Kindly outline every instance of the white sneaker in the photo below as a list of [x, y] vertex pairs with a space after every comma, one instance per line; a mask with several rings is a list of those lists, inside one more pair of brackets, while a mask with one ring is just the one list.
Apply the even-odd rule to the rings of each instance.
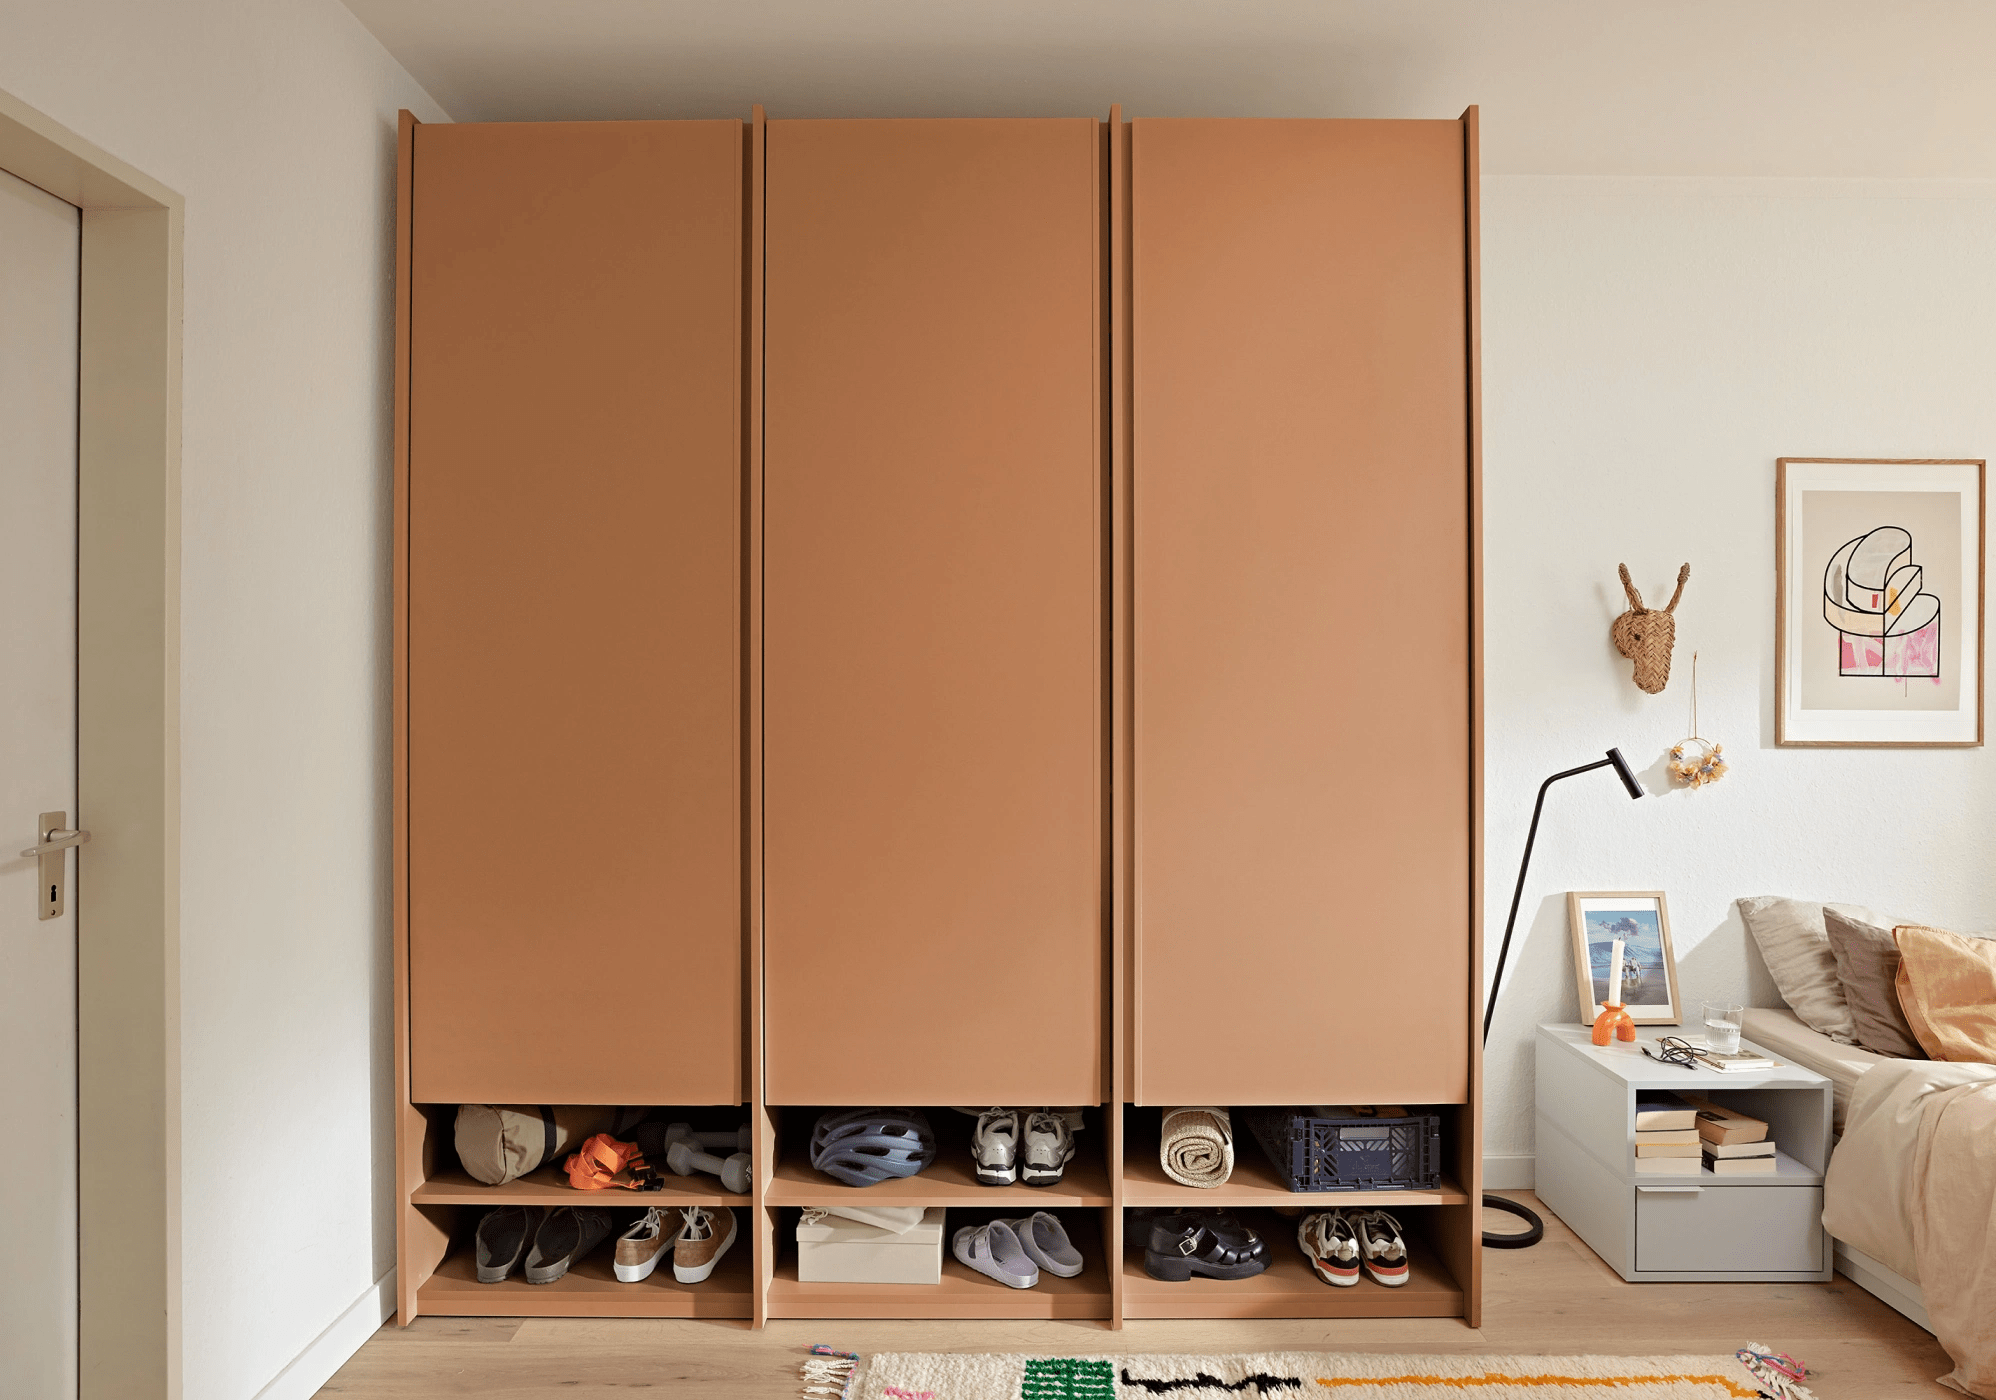
[[673, 1248], [674, 1241], [683, 1223], [680, 1208], [652, 1207], [637, 1221], [624, 1231], [617, 1240], [614, 1253], [614, 1273], [619, 1282], [641, 1282], [651, 1275], [663, 1255]]
[[1040, 1109], [1028, 1115], [1025, 1131], [1024, 1157], [1021, 1175], [1026, 1184], [1036, 1186], [1052, 1185], [1061, 1181], [1066, 1164], [1076, 1155], [1074, 1134], [1065, 1117], [1058, 1111]]
[[973, 1135], [972, 1148], [977, 1180], [983, 1185], [1000, 1186], [1015, 1184], [1019, 1174], [1020, 1121], [1015, 1109], [993, 1108], [980, 1114]]
[[1340, 1209], [1306, 1216], [1299, 1225], [1298, 1243], [1319, 1278], [1331, 1285], [1345, 1287], [1357, 1285], [1360, 1275], [1360, 1249], [1355, 1229]]
[[1397, 1220], [1382, 1209], [1366, 1212], [1353, 1212], [1350, 1219], [1356, 1231], [1365, 1270], [1381, 1285], [1395, 1287], [1405, 1284], [1409, 1276], [1408, 1256]]

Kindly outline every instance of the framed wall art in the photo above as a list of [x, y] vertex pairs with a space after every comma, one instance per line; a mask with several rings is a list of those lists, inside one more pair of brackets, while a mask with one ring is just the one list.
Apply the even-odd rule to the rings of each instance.
[[1660, 892], [1569, 892], [1568, 905], [1581, 1024], [1591, 1026], [1602, 1012], [1609, 985], [1613, 945], [1617, 939], [1623, 943], [1622, 999], [1631, 1020], [1638, 1025], [1679, 1025], [1681, 1021], [1676, 971], [1664, 893]]
[[1903, 747], [1977, 746], [1983, 743], [1984, 461], [1973, 459], [1868, 459], [1782, 458], [1777, 462], [1776, 741], [1782, 746]]

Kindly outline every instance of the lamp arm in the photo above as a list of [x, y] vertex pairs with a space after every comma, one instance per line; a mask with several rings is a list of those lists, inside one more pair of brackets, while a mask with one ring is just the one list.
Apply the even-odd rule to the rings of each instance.
[[1513, 934], [1546, 795], [1552, 784], [1562, 779], [1614, 764], [1614, 759], [1608, 758], [1557, 773], [1545, 780], [1538, 791], [1517, 881], [1506, 924], [1495, 975], [1492, 982], [1482, 1029], [1483, 1044], [1487, 1044], [1509, 948]]

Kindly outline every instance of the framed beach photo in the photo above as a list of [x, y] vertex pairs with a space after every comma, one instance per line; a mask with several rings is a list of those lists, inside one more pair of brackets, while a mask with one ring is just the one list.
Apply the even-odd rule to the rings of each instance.
[[1623, 941], [1622, 1003], [1636, 1025], [1681, 1025], [1676, 968], [1663, 892], [1569, 892], [1568, 905], [1581, 1024], [1591, 1026], [1602, 1011], [1608, 991], [1614, 941]]
[[1983, 741], [1984, 461], [1977, 459], [1781, 459], [1777, 462], [1776, 742], [1784, 746], [1893, 747], [1979, 746]]

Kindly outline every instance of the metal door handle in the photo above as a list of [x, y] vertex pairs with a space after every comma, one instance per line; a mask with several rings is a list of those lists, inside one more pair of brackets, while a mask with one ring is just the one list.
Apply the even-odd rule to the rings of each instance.
[[74, 830], [57, 828], [47, 832], [44, 840], [40, 844], [20, 851], [21, 857], [28, 858], [44, 856], [86, 843], [91, 840], [91, 833], [86, 830]]
[[67, 859], [62, 852], [90, 841], [91, 833], [86, 830], [67, 828], [67, 812], [53, 811], [39, 814], [36, 829], [40, 835], [37, 844], [21, 852], [22, 857], [38, 858], [38, 888], [36, 894], [39, 920], [47, 920], [60, 917], [66, 909]]

